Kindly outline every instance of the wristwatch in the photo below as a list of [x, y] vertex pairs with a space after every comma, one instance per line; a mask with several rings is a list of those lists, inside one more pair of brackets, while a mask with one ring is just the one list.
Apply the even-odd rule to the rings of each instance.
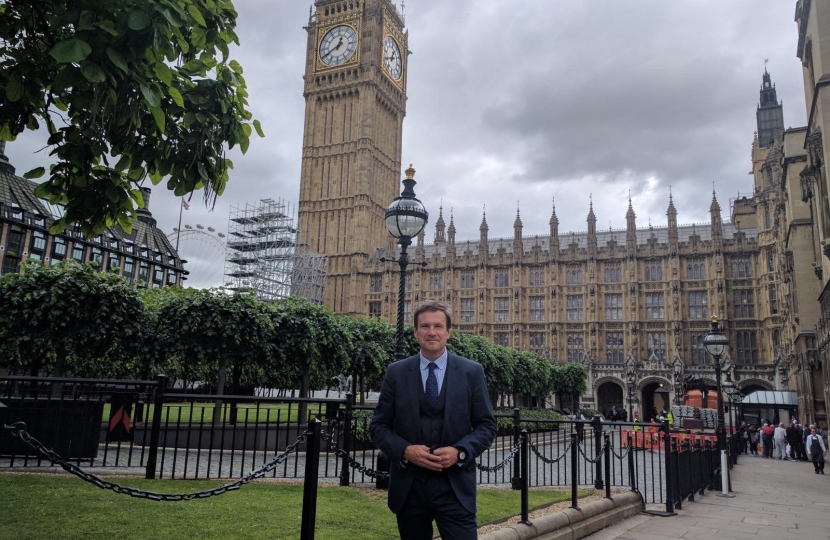
[[462, 448], [458, 447], [454, 447], [457, 449], [458, 453], [458, 462], [462, 462], [466, 461], [467, 455], [465, 451]]

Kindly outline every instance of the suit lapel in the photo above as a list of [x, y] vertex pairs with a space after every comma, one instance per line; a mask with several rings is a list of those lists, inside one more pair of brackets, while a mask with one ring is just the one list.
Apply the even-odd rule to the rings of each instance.
[[442, 390], [445, 394], [445, 405], [442, 434], [442, 440], [444, 440], [453, 419], [453, 410], [457, 416], [457, 413], [464, 408], [458, 407], [456, 400], [464, 397], [459, 390], [461, 387], [459, 379], [460, 375], [457, 362], [455, 360], [454, 355], [448, 353], [446, 371], [443, 383]]

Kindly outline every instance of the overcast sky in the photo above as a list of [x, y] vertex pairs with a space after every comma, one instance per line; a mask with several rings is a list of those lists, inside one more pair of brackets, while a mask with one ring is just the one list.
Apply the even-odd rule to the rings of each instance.
[[[410, 46], [407, 111], [403, 136], [403, 169], [411, 162], [417, 170], [416, 192], [431, 214], [427, 238], [430, 242], [442, 199], [445, 221], [453, 211], [459, 241], [476, 238], [485, 204], [491, 237], [511, 236], [518, 203], [526, 235], [546, 234], [554, 196], [562, 233], [585, 230], [591, 193], [599, 229], [624, 228], [629, 189], [640, 226], [665, 224], [670, 185], [681, 223], [707, 221], [713, 181], [726, 218], [729, 199], [752, 190], [750, 153], [765, 59], [783, 105], [786, 128], [806, 124], [800, 61], [796, 58], [795, 0], [688, 0], [683, 2], [619, 0], [407, 0], [405, 11]], [[240, 44], [231, 54], [244, 66], [252, 113], [261, 121], [267, 138], [254, 138], [246, 156], [231, 153], [236, 166], [227, 189], [211, 213], [196, 194], [183, 221], [226, 231], [230, 207], [277, 197], [297, 205], [304, 107], [302, 80], [310, 0], [236, 0]], [[26, 134], [8, 145], [6, 152], [19, 174], [47, 162], [48, 156], [33, 153], [44, 144], [45, 134]], [[150, 209], [166, 232], [178, 224], [179, 200], [160, 186], [154, 189]]]

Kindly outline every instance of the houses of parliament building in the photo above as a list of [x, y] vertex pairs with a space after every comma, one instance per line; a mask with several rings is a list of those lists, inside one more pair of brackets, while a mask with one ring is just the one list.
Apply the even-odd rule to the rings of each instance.
[[[756, 390], [796, 390], [800, 420], [826, 424], [828, 393], [827, 347], [830, 342], [830, 244], [830, 198], [824, 163], [829, 147], [821, 132], [830, 126], [830, 49], [830, 41], [819, 37], [830, 25], [830, 0], [797, 0], [796, 19], [799, 43], [797, 54], [804, 67], [809, 126], [785, 130], [782, 109], [769, 73], [763, 73], [756, 114], [758, 127], [752, 145], [753, 195], [736, 199], [724, 210], [716, 193], [712, 193], [709, 222], [678, 226], [678, 210], [669, 193], [666, 202], [667, 227], [638, 227], [635, 209], [629, 200], [625, 230], [599, 230], [591, 203], [586, 204], [587, 232], [562, 234], [553, 206], [548, 231], [525, 231], [518, 211], [512, 238], [491, 238], [483, 215], [477, 239], [457, 239], [452, 215], [447, 224], [441, 210], [432, 231], [420, 234], [409, 258], [426, 265], [410, 265], [405, 287], [406, 323], [418, 303], [432, 298], [452, 306], [457, 331], [475, 333], [502, 345], [535, 351], [557, 362], [582, 362], [589, 370], [589, 385], [582, 404], [605, 411], [613, 404], [646, 411], [683, 402], [688, 375], [697, 375], [714, 386], [714, 372], [702, 344], [713, 314], [718, 316], [729, 341], [730, 375], [744, 395]], [[298, 227], [310, 248], [329, 257], [325, 304], [338, 313], [374, 316], [395, 322], [399, 277], [397, 265], [380, 262], [397, 251], [383, 221], [386, 208], [400, 192], [402, 129], [406, 100], [408, 49], [403, 17], [389, 0], [318, 0], [309, 21], [304, 94], [306, 101]]]

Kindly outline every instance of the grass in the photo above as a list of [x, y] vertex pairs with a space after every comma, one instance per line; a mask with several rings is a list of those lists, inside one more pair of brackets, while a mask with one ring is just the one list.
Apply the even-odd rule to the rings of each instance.
[[[155, 502], [132, 498], [99, 489], [76, 478], [46, 475], [4, 474], [0, 476], [0, 512], [3, 516], [0, 532], [0, 540], [81, 540], [117, 538], [121, 540], [174, 539], [186, 538], [203, 540], [244, 538], [278, 540], [299, 538], [303, 486], [271, 483], [253, 483], [237, 491], [208, 499], [185, 502]], [[395, 519], [386, 506], [386, 492], [352, 487], [319, 486], [315, 538], [330, 540], [382, 540], [397, 537]], [[480, 489], [478, 496], [478, 520], [482, 524], [518, 514], [520, 510], [520, 492], [502, 489]], [[147, 480], [132, 479], [116, 481], [125, 485], [162, 492], [189, 492], [217, 486], [220, 482]], [[530, 491], [530, 508], [569, 499], [571, 492], [544, 489]], [[592, 492], [580, 490], [581, 498]]]
[[[238, 404], [236, 417], [239, 423], [246, 422], [250, 424], [267, 422], [274, 423], [296, 423], [298, 414], [298, 404], [270, 404], [257, 406], [253, 404]], [[174, 423], [179, 422], [183, 423], [198, 422], [210, 423], [216, 403], [210, 402], [165, 403], [162, 413], [162, 422]], [[325, 413], [325, 407], [321, 407], [315, 404], [309, 404], [308, 411], [313, 414], [323, 417]], [[231, 419], [231, 408], [226, 401], [223, 405], [222, 418], [223, 424]], [[110, 416], [110, 404], [105, 402], [103, 410], [102, 421], [109, 421]], [[154, 405], [150, 404], [148, 413], [144, 417], [147, 422], [151, 422], [154, 409]], [[135, 414], [135, 404], [132, 412]]]

